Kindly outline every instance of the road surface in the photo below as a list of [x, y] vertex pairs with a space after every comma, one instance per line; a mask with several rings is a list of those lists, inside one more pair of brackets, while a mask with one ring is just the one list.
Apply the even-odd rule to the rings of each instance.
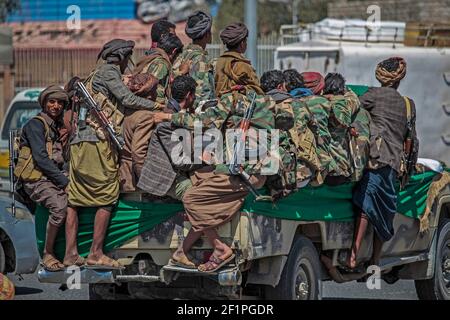
[[[323, 299], [390, 299], [417, 300], [417, 297], [414, 286], [414, 282], [409, 280], [401, 280], [391, 286], [383, 281], [381, 281], [381, 290], [374, 289], [369, 291], [365, 283], [358, 283], [354, 282], [342, 284], [338, 284], [327, 282], [323, 284]], [[43, 284], [38, 282], [36, 274], [32, 275], [23, 275], [24, 280], [19, 280], [18, 276], [7, 275], [15, 283], [16, 289], [16, 300], [88, 300], [88, 290], [87, 285], [82, 285], [81, 289], [67, 290], [63, 291], [59, 290], [60, 285], [54, 284]]]

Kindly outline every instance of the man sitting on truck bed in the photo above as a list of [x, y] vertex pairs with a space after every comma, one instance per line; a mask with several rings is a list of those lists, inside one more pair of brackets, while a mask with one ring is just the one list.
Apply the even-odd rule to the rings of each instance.
[[[181, 200], [186, 190], [192, 186], [188, 173], [202, 165], [194, 164], [191, 158], [186, 161], [182, 158], [184, 149], [178, 139], [173, 139], [173, 132], [178, 128], [167, 122], [158, 124], [152, 135], [148, 148], [148, 152], [139, 179], [138, 188], [152, 195], [163, 197], [167, 195], [174, 199]], [[181, 113], [193, 113], [193, 108], [196, 97], [196, 82], [191, 76], [183, 75], [175, 78], [171, 86], [172, 96], [169, 100], [164, 112], [168, 114]], [[192, 138], [188, 139], [183, 135], [183, 141], [192, 142]], [[176, 159], [171, 159], [173, 154], [181, 155]], [[186, 130], [186, 135], [191, 135], [191, 132]], [[180, 256], [181, 261], [185, 259], [185, 256]], [[184, 261], [185, 265], [190, 263]]]
[[360, 103], [356, 94], [352, 91], [346, 89], [344, 77], [338, 73], [329, 73], [325, 78], [324, 96], [329, 100], [331, 107], [331, 111], [329, 119], [329, 129], [331, 136], [330, 149], [330, 153], [336, 163], [336, 168], [327, 175], [325, 182], [330, 185], [338, 185], [349, 181], [354, 169], [352, 163], [353, 155], [349, 147], [352, 120], [354, 116], [358, 112]]
[[[306, 186], [320, 166], [316, 151], [316, 144], [314, 135], [308, 127], [311, 120], [311, 114], [306, 107], [305, 103], [298, 99], [294, 99], [289, 93], [287, 93], [284, 73], [278, 70], [272, 70], [264, 73], [260, 80], [263, 91], [274, 99], [276, 103], [276, 114], [283, 112], [292, 113], [294, 122], [292, 128], [288, 131], [280, 131], [280, 144], [282, 151], [289, 151], [296, 155], [296, 159], [293, 159], [293, 167], [290, 168], [288, 157], [282, 157], [285, 170], [282, 181], [289, 185], [289, 176], [293, 175], [292, 179], [296, 188]], [[281, 151], [282, 155], [286, 155], [286, 153]], [[283, 188], [287, 186], [280, 186]]]
[[316, 137], [317, 147], [317, 152], [321, 165], [320, 172], [312, 182], [315, 185], [319, 185], [323, 183], [328, 173], [336, 169], [336, 163], [331, 155], [330, 149], [331, 137], [329, 129], [329, 118], [331, 110], [331, 105], [327, 99], [322, 96], [325, 84], [323, 76], [317, 72], [303, 72], [302, 75], [305, 82], [305, 86], [313, 92], [313, 95], [303, 97], [301, 100], [306, 103], [307, 107], [312, 114], [316, 122], [317, 130], [314, 132]]
[[64, 162], [62, 146], [60, 138], [60, 130], [63, 125], [63, 111], [70, 101], [66, 92], [59, 86], [53, 84], [40, 93], [38, 100], [42, 110], [38, 116], [34, 117], [26, 123], [22, 130], [20, 141], [19, 158], [14, 174], [22, 183], [25, 191], [32, 200], [48, 209], [50, 214], [48, 221], [44, 251], [42, 261], [44, 268], [50, 271], [58, 271], [64, 269], [64, 265], [55, 257], [54, 248], [56, 237], [60, 227], [64, 224], [67, 214], [67, 188], [69, 181], [67, 174], [63, 169]]
[[[357, 257], [369, 220], [375, 229], [373, 244], [372, 264], [378, 264], [383, 242], [387, 241], [392, 238], [394, 232], [393, 225], [393, 219], [397, 209], [397, 192], [395, 186], [396, 180], [399, 175], [408, 174], [405, 160], [409, 158], [411, 166], [417, 161], [418, 143], [415, 128], [415, 120], [416, 116], [414, 103], [411, 99], [401, 96], [397, 90], [401, 81], [406, 74], [406, 61], [399, 57], [393, 57], [380, 62], [377, 66], [375, 73], [377, 80], [381, 83], [381, 87], [371, 88], [360, 98], [361, 106], [369, 112], [371, 117], [370, 128], [370, 156], [367, 170], [354, 191], [353, 198], [354, 204], [360, 209], [360, 213], [357, 217], [354, 241], [348, 263], [349, 268], [355, 268], [357, 264]], [[405, 147], [407, 139], [410, 139], [414, 147], [408, 151]]]
[[[150, 138], [155, 127], [153, 120], [153, 112], [148, 110], [137, 110], [125, 108], [123, 126], [122, 126], [124, 142], [124, 146], [120, 156], [120, 165], [119, 169], [120, 183], [120, 192], [132, 192], [136, 191], [136, 186], [139, 180], [144, 162], [147, 155], [148, 146]], [[127, 87], [137, 96], [148, 99], [152, 101], [156, 101], [156, 92], [158, 79], [152, 75], [147, 73], [142, 73], [130, 77], [127, 82]]]
[[[202, 234], [206, 235], [214, 250], [208, 261], [197, 268], [200, 272], [213, 272], [232, 260], [234, 256], [232, 249], [220, 240], [217, 231], [217, 227], [230, 220], [240, 209], [248, 192], [246, 185], [240, 177], [229, 174], [228, 166], [221, 163], [215, 163], [197, 170], [191, 175], [192, 187], [185, 192], [182, 200], [192, 226], [183, 246], [184, 256]], [[233, 72], [224, 74], [220, 77], [225, 81], [220, 82], [222, 90], [226, 86], [226, 91], [218, 90], [220, 98], [216, 106], [211, 106], [203, 113], [196, 115], [178, 113], [173, 115], [155, 114], [155, 118], [164, 121], [170, 121], [176, 126], [193, 130], [195, 120], [201, 121], [204, 129], [215, 128], [225, 133], [226, 129], [235, 129], [239, 127], [245, 109], [249, 107], [253, 96], [255, 94], [255, 109], [251, 123], [252, 128], [269, 130], [275, 128], [275, 102], [270, 97], [261, 95], [262, 90], [259, 86], [259, 81], [249, 61], [245, 60], [239, 63], [249, 65], [244, 68], [240, 68], [238, 73]], [[248, 31], [245, 25], [238, 23], [227, 27], [220, 35], [225, 44], [230, 44], [244, 52], [246, 47], [245, 41]], [[266, 179], [261, 173], [261, 167], [246, 161], [243, 166], [251, 177], [249, 182], [256, 188], [262, 187]], [[191, 268], [195, 267], [192, 262], [185, 264], [178, 255], [172, 255], [172, 261], [185, 267]], [[228, 145], [225, 138], [224, 155], [232, 147]], [[226, 71], [219, 69], [218, 72], [229, 72], [229, 67]], [[228, 86], [232, 83], [232, 87]]]

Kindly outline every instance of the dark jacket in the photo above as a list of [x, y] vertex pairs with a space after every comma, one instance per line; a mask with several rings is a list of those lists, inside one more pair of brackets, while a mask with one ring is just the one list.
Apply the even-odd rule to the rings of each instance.
[[[382, 167], [387, 164], [399, 173], [402, 156], [404, 152], [403, 147], [407, 132], [407, 117], [406, 104], [403, 98], [394, 88], [386, 87], [379, 87], [375, 88], [370, 88], [364, 95], [360, 97], [361, 106], [367, 110], [371, 115], [370, 130], [370, 162], [376, 167]], [[412, 111], [412, 132], [415, 149], [414, 162], [417, 158], [418, 142], [415, 127], [416, 112], [413, 100], [409, 99]]]
[[51, 158], [50, 158], [46, 148], [45, 125], [38, 119], [33, 118], [23, 127], [21, 137], [21, 146], [26, 146], [30, 147], [35, 164], [44, 176], [60, 188], [63, 189], [67, 186], [69, 182], [68, 178], [64, 175], [62, 170], [64, 163], [62, 155], [62, 146], [60, 141], [59, 130], [63, 123], [57, 123], [44, 113], [38, 114], [45, 119], [50, 129], [50, 137], [53, 143], [53, 153]]

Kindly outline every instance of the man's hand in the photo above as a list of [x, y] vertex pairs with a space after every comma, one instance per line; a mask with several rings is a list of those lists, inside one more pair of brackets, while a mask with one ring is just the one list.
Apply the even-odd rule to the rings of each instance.
[[153, 114], [154, 122], [157, 124], [166, 121], [171, 121], [172, 115], [168, 113], [161, 112], [157, 112]]
[[181, 64], [179, 68], [179, 72], [181, 75], [185, 75], [189, 74], [189, 73], [191, 66], [192, 62], [190, 61], [186, 61]]
[[126, 86], [127, 84], [128, 86], [128, 83], [132, 77], [132, 75], [130, 74], [126, 74], [128, 75], [124, 75], [122, 76], [122, 80]]

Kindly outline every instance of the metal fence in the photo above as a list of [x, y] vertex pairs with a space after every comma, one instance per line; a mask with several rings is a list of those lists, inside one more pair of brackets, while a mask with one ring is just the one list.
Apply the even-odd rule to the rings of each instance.
[[[14, 51], [15, 71], [15, 89], [18, 91], [24, 88], [35, 87], [45, 87], [51, 84], [58, 84], [62, 85], [75, 76], [86, 77], [95, 66], [100, 48], [91, 48], [87, 49], [83, 48], [76, 49], [54, 48], [16, 48]], [[264, 71], [272, 69], [274, 65], [274, 52], [278, 45], [278, 35], [272, 35], [258, 40], [258, 49], [257, 51], [258, 59], [255, 69], [260, 76]], [[211, 58], [217, 58], [226, 50], [222, 44], [215, 43], [207, 46], [207, 50]], [[136, 49], [133, 57], [135, 61], [144, 54], [145, 49]]]

